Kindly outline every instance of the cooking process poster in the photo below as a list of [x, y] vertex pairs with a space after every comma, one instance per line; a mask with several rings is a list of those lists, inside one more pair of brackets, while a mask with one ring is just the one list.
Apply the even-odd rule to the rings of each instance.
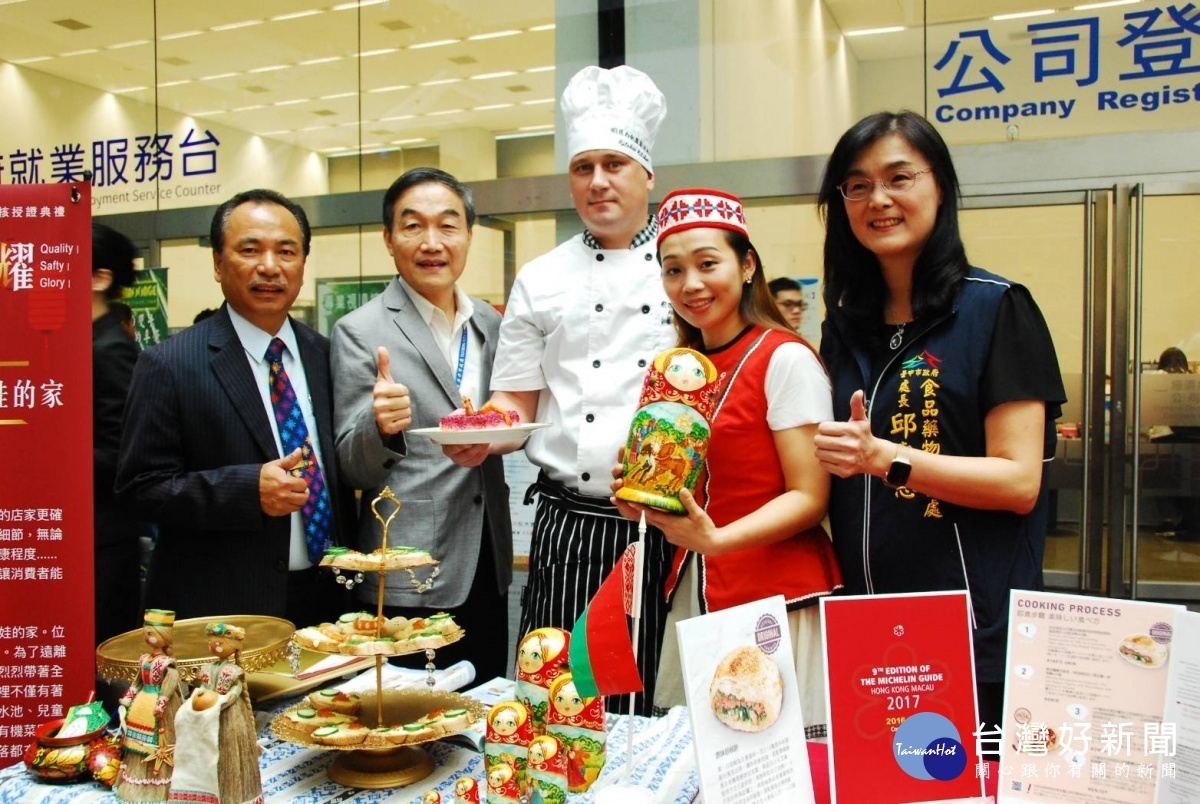
[[678, 622], [677, 631], [687, 701], [693, 730], [701, 790], [705, 804], [716, 804], [752, 801], [788, 804], [810, 804], [814, 797], [795, 669], [795, 660], [784, 597], [778, 596]]
[[999, 802], [1049, 801], [1088, 804], [1150, 804], [1160, 775], [1174, 772], [1176, 725], [1163, 720], [1172, 653], [1177, 647], [1175, 621], [1181, 606], [1037, 592], [1014, 591], [1011, 596]]
[[830, 732], [830, 771], [832, 800], [841, 804], [894, 804], [983, 796], [976, 734], [978, 727], [969, 603], [966, 591], [893, 595], [830, 597], [821, 600], [826, 658], [826, 678]]

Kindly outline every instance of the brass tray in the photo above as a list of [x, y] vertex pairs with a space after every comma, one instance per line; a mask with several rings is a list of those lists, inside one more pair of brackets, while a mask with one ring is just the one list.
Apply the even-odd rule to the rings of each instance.
[[[445, 732], [422, 739], [403, 743], [404, 747], [435, 741], [463, 731], [487, 715], [488, 707], [480, 701], [458, 693], [422, 689], [384, 690], [383, 707], [385, 724], [400, 725], [414, 722], [424, 715], [439, 709], [466, 709], [471, 716], [471, 721], [461, 729], [453, 732]], [[334, 746], [317, 743], [308, 733], [292, 728], [287, 714], [312, 705], [305, 699], [276, 715], [270, 723], [271, 732], [280, 739], [297, 745], [331, 751], [361, 751], [390, 750], [396, 748], [396, 744], [378, 745], [362, 743], [348, 746]], [[375, 713], [377, 696], [375, 692], [362, 692], [358, 720], [369, 729], [379, 725]]]
[[[430, 775], [435, 768], [434, 760], [420, 745], [461, 732], [445, 732], [422, 740], [383, 746], [362, 744], [351, 746], [329, 746], [316, 743], [309, 734], [292, 729], [286, 715], [307, 703], [302, 702], [273, 717], [270, 726], [272, 734], [284, 741], [311, 748], [340, 752], [327, 769], [328, 779], [347, 787], [365, 789], [387, 789], [412, 785]], [[472, 719], [466, 728], [486, 716], [487, 708], [482, 702], [456, 693], [428, 690], [385, 690], [382, 698], [384, 721], [390, 723], [409, 723], [439, 708], [467, 709]], [[361, 723], [372, 729], [379, 721], [375, 715], [378, 699], [375, 693], [362, 693]]]
[[418, 559], [391, 566], [384, 566], [380, 564], [373, 566], [350, 566], [340, 565], [336, 562], [344, 556], [337, 556], [331, 559], [325, 556], [319, 563], [320, 567], [328, 569], [336, 569], [346, 573], [379, 573], [396, 572], [413, 569], [435, 566], [439, 565], [439, 560], [431, 557]]
[[[287, 656], [290, 642], [296, 627], [289, 621], [275, 617], [252, 615], [217, 615], [179, 620], [174, 623], [172, 652], [182, 681], [192, 684], [201, 668], [216, 660], [208, 651], [208, 638], [203, 631], [210, 622], [221, 622], [245, 628], [246, 636], [241, 656], [241, 665], [247, 674], [269, 667]], [[96, 651], [97, 674], [109, 681], [133, 682], [138, 675], [140, 655], [148, 651], [141, 628], [111, 638], [100, 644]]]
[[[423, 653], [428, 650], [436, 651], [460, 641], [465, 635], [465, 629], [461, 628], [448, 637], [443, 637], [441, 643], [433, 647], [427, 647], [415, 648], [401, 652], [386, 654], [363, 654], [360, 658], [373, 658], [378, 655], [385, 659], [395, 656], [405, 656]], [[347, 654], [332, 650], [326, 651], [310, 647], [304, 646], [300, 649], [314, 653], [327, 655], [358, 656], [357, 654]]]
[[248, 687], [251, 698], [256, 704], [262, 704], [281, 698], [308, 692], [314, 689], [339, 680], [344, 676], [353, 675], [375, 667], [374, 656], [344, 656], [346, 663], [312, 675], [311, 668], [319, 661], [324, 660], [325, 656], [301, 647], [300, 652], [300, 674], [293, 675], [290, 659], [286, 657], [269, 666], [247, 676]]

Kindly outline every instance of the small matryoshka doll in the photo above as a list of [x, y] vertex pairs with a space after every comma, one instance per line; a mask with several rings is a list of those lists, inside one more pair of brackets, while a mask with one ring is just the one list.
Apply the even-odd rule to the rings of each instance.
[[678, 347], [659, 353], [648, 370], [626, 444], [623, 464], [622, 487], [615, 493], [618, 498], [680, 513], [685, 511], [677, 496], [682, 489], [694, 490], [703, 468], [720, 381], [717, 369], [705, 355], [690, 349]]
[[530, 745], [527, 775], [527, 789], [531, 797], [534, 789], [538, 789], [546, 802], [566, 801], [568, 790], [566, 763], [566, 755], [558, 738], [552, 735], [542, 735], [535, 738]]
[[534, 736], [545, 733], [550, 684], [567, 668], [570, 633], [561, 629], [546, 627], [530, 631], [520, 642], [517, 653], [516, 695], [529, 711]]
[[454, 804], [482, 804], [480, 796], [480, 790], [475, 778], [468, 776], [462, 776], [456, 780], [454, 788]]
[[484, 750], [485, 768], [489, 769], [495, 764], [505, 762], [513, 766], [517, 772], [519, 786], [524, 790], [528, 747], [534, 736], [528, 710], [523, 703], [516, 701], [507, 701], [496, 704], [488, 713]]
[[487, 769], [487, 804], [520, 804], [522, 796], [515, 768], [508, 763], [500, 762]]
[[552, 683], [549, 691], [550, 705], [547, 720], [547, 733], [560, 741], [565, 758], [569, 793], [586, 792], [603, 769], [606, 759], [606, 737], [603, 697], [583, 697], [577, 691], [572, 675], [568, 672], [562, 674]]
[[422, 804], [442, 804], [442, 799], [440, 794], [435, 790], [430, 790], [424, 793], [421, 800]]

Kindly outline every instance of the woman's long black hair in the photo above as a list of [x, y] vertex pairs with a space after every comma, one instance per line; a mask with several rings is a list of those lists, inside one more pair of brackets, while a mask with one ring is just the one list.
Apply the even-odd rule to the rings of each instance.
[[959, 186], [949, 150], [939, 133], [925, 118], [913, 111], [877, 113], [862, 119], [841, 136], [828, 161], [819, 192], [818, 207], [826, 228], [824, 251], [824, 299], [827, 317], [852, 341], [865, 344], [877, 337], [883, 322], [886, 288], [877, 257], [855, 238], [838, 185], [848, 177], [849, 171], [862, 151], [889, 134], [897, 134], [927, 159], [942, 197], [931, 235], [917, 258], [912, 277], [912, 313], [917, 319], [949, 310], [969, 267], [958, 226], [957, 209]]

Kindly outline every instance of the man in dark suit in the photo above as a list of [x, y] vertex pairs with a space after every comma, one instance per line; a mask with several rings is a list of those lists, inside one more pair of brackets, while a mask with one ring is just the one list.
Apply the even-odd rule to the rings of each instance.
[[[384, 195], [382, 238], [399, 274], [380, 295], [339, 320], [332, 335], [338, 458], [348, 482], [363, 490], [359, 522], [359, 550], [379, 548], [382, 529], [368, 507], [386, 484], [403, 503], [389, 530], [389, 545], [409, 545], [429, 550], [440, 562], [440, 575], [428, 591], [418, 592], [405, 577], [389, 581], [384, 591], [387, 615], [424, 616], [441, 608], [451, 612], [468, 633], [464, 641], [438, 652], [439, 665], [469, 657], [482, 680], [508, 674], [507, 591], [511, 580], [512, 542], [507, 490], [500, 456], [491, 457], [472, 469], [455, 465], [430, 438], [406, 435], [408, 427], [436, 427], [468, 397], [478, 402], [487, 398], [500, 316], [485, 300], [468, 297], [456, 284], [466, 264], [476, 212], [469, 191], [451, 175], [437, 169], [417, 168], [398, 178]], [[362, 587], [362, 600], [376, 601], [375, 575], [368, 575]], [[430, 572], [417, 570], [422, 580]]]
[[[145, 519], [159, 524], [159, 534], [147, 581], [146, 606], [175, 610], [180, 618], [227, 614], [254, 614], [286, 617], [301, 626], [338, 616], [341, 596], [334, 581], [314, 567], [324, 546], [335, 543], [354, 507], [340, 484], [332, 435], [332, 398], [328, 340], [288, 315], [302, 284], [312, 231], [301, 207], [273, 190], [252, 190], [233, 197], [216, 210], [211, 227], [214, 273], [226, 300], [216, 315], [143, 352], [134, 371], [116, 480], [117, 493]], [[302, 448], [284, 449], [299, 431]], [[279, 412], [280, 397], [289, 401], [286, 414]], [[304, 421], [293, 419], [298, 407]]]
[[142, 620], [140, 605], [140, 536], [150, 534], [147, 525], [136, 521], [115, 499], [113, 486], [121, 440], [123, 414], [138, 351], [135, 339], [124, 327], [116, 307], [124, 289], [134, 283], [136, 248], [122, 233], [102, 224], [92, 223], [93, 413], [95, 544], [95, 635], [97, 644], [122, 632], [140, 627]]

